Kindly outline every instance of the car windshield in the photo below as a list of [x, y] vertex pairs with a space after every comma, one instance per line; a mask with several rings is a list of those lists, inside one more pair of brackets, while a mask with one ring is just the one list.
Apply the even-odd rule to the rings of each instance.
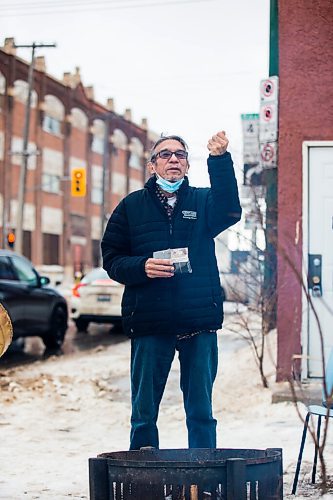
[[96, 268], [90, 272], [85, 276], [82, 278], [81, 283], [87, 284], [92, 282], [98, 280], [110, 279], [106, 271], [102, 268]]
[[15, 269], [19, 279], [19, 281], [22, 281], [28, 283], [29, 285], [36, 286], [38, 285], [38, 280], [37, 275], [33, 268], [31, 266], [29, 262], [15, 255], [14, 254], [11, 258], [14, 264]]

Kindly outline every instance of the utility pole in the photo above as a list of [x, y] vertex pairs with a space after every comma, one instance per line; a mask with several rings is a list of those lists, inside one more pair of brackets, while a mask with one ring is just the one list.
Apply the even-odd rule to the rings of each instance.
[[25, 112], [25, 116], [23, 134], [23, 138], [22, 161], [19, 180], [17, 206], [17, 215], [16, 230], [15, 234], [16, 238], [15, 245], [15, 250], [22, 255], [23, 247], [23, 228], [24, 206], [26, 183], [28, 161], [30, 154], [28, 150], [29, 136], [31, 105], [31, 100], [33, 85], [33, 75], [35, 59], [35, 50], [39, 48], [45, 48], [56, 47], [56, 44], [46, 44], [33, 42], [32, 44], [22, 45], [15, 45], [15, 48], [28, 48], [32, 49], [31, 63], [30, 63], [28, 75], [28, 92]]
[[105, 194], [105, 190], [107, 182], [107, 176], [109, 169], [108, 170], [109, 162], [109, 145], [110, 123], [110, 115], [108, 114], [104, 120], [104, 128], [103, 147], [103, 151], [102, 184], [102, 192], [101, 215], [101, 238], [103, 237], [106, 220], [106, 213], [105, 202], [106, 198]]

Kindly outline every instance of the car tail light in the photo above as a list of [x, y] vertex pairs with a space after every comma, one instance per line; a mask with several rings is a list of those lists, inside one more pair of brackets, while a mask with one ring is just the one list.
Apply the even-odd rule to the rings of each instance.
[[79, 289], [87, 284], [82, 283], [79, 283], [75, 285], [72, 290], [72, 295], [75, 297], [80, 297]]

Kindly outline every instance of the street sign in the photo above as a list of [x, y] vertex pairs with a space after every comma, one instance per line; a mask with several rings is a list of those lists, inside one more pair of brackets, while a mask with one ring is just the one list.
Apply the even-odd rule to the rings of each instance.
[[266, 142], [260, 144], [260, 161], [262, 166], [267, 168], [268, 167], [276, 167], [277, 165], [277, 142]]
[[242, 121], [243, 135], [244, 138], [254, 138], [257, 140], [259, 133], [259, 114], [242, 114], [241, 117]]
[[251, 114], [241, 114], [243, 137], [243, 164], [255, 163], [259, 161], [259, 114]]
[[259, 151], [259, 137], [257, 137], [256, 140], [252, 140], [248, 138], [244, 138], [243, 141], [243, 152], [244, 154], [249, 153], [258, 153]]
[[273, 102], [269, 103], [263, 102], [260, 111], [260, 130], [259, 134], [260, 142], [272, 142], [277, 140], [278, 136], [278, 110], [277, 103]]
[[274, 113], [274, 111], [272, 105], [265, 105], [261, 110], [261, 117], [263, 121], [268, 123], [273, 121]]
[[278, 100], [278, 77], [276, 76], [271, 76], [270, 78], [262, 80], [260, 84], [260, 99], [261, 101], [270, 102], [277, 102]]

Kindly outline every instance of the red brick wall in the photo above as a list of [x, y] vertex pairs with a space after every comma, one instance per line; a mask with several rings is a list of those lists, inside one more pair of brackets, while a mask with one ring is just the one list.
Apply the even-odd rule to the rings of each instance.
[[301, 352], [301, 287], [296, 272], [301, 272], [302, 258], [302, 142], [306, 140], [333, 140], [333, 4], [332, 0], [279, 0], [279, 65], [280, 87], [279, 112], [279, 155], [278, 178], [278, 305], [278, 381], [286, 378], [291, 374], [292, 356]]

